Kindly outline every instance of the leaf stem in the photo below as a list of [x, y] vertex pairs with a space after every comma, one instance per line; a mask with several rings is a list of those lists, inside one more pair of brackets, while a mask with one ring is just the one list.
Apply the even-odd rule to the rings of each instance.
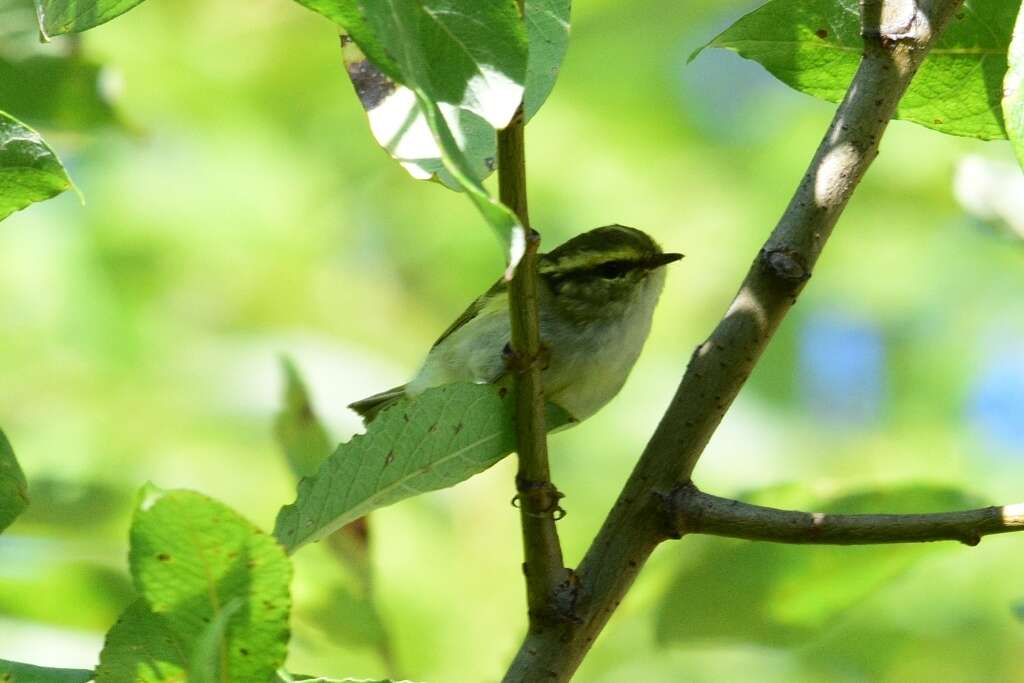
[[813, 266], [842, 211], [878, 151], [879, 142], [913, 76], [962, 0], [864, 0], [862, 7], [864, 55], [847, 93], [783, 216], [754, 261], [732, 304], [710, 337], [696, 348], [672, 401], [617, 500], [577, 570], [578, 593], [575, 606], [576, 620], [527, 636], [504, 678], [505, 683], [567, 682], [623, 598], [656, 545], [675, 534], [655, 491], [669, 491], [688, 481], [705, 446], [811, 274]]
[[511, 346], [510, 363], [515, 370], [518, 468], [516, 480], [517, 499], [520, 509], [524, 551], [523, 569], [526, 581], [528, 611], [531, 632], [541, 631], [547, 623], [558, 620], [557, 596], [568, 579], [555, 522], [560, 494], [551, 482], [547, 448], [543, 390], [541, 378], [544, 351], [540, 339], [536, 266], [540, 236], [530, 228], [526, 189], [524, 118], [521, 106], [507, 128], [498, 132], [498, 160], [499, 192], [502, 203], [512, 209], [527, 232], [526, 249], [509, 285], [509, 299], [511, 322]]

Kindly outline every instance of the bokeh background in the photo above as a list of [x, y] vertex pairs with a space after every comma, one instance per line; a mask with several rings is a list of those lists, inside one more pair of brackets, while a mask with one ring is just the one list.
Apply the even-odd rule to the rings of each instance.
[[[360, 429], [346, 403], [407, 379], [436, 335], [501, 271], [502, 251], [467, 200], [434, 184], [413, 182], [374, 142], [343, 70], [332, 26], [287, 0], [243, 3], [153, 0], [76, 40], [33, 49], [102, 64], [96, 81], [112, 109], [17, 95], [42, 83], [0, 73], [0, 105], [39, 127], [62, 156], [86, 201], [71, 193], [14, 215], [0, 226], [0, 419], [29, 477], [33, 506], [0, 540], [0, 657], [68, 667], [95, 665], [104, 632], [132, 597], [125, 552], [133, 495], [143, 482], [193, 488], [224, 501], [267, 529], [295, 486], [270, 429], [281, 400], [280, 353], [294, 357], [312, 391], [316, 409], [338, 440]], [[897, 121], [839, 225], [808, 288], [709, 447], [695, 475], [703, 489], [775, 502], [814, 501], [872, 490], [925, 507], [963, 498], [991, 503], [1019, 500], [1024, 476], [1024, 182], [1006, 144], [956, 139]], [[548, 247], [591, 227], [614, 222], [641, 227], [688, 258], [672, 269], [646, 350], [621, 396], [584, 425], [552, 438], [553, 468], [569, 514], [558, 524], [571, 562], [580, 558], [663, 410], [690, 354], [721, 316], [757, 249], [782, 211], [831, 115], [833, 106], [790, 91], [754, 64], [715, 50], [686, 65], [688, 55], [753, 4], [719, 0], [623, 2], [591, 0], [576, 4], [571, 47], [555, 92], [528, 132], [531, 214]], [[577, 676], [581, 683], [649, 681], [1024, 681], [1024, 544], [1009, 536], [989, 538], [972, 550], [955, 544], [867, 549], [777, 549], [706, 538], [665, 545], [657, 553]], [[508, 461], [453, 489], [410, 500], [373, 514], [375, 592], [393, 651], [393, 674], [434, 683], [495, 681], [514, 652], [525, 626], [518, 514], [510, 505], [514, 463]], [[298, 554], [291, 671], [373, 677], [388, 673], [343, 571], [316, 546]], [[8, 33], [0, 53], [24, 46]], [[23, 14], [3, 16], [9, 31]]]

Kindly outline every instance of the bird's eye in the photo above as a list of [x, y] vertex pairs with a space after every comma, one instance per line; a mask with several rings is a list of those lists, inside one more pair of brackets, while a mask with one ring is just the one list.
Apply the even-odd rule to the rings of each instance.
[[604, 262], [595, 269], [596, 274], [602, 278], [611, 279], [617, 278], [623, 276], [633, 268], [632, 262], [622, 260]]

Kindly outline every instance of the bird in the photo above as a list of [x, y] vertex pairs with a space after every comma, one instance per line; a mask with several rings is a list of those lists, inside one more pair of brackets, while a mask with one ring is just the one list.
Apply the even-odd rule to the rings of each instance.
[[[639, 229], [616, 224], [591, 229], [572, 238], [537, 259], [537, 294], [539, 325], [544, 361], [541, 377], [545, 399], [564, 409], [575, 424], [593, 415], [620, 391], [640, 354], [651, 327], [653, 312], [665, 284], [665, 266], [683, 258], [683, 254], [663, 252], [655, 240]], [[457, 382], [496, 383], [510, 373], [510, 335], [509, 284], [502, 278], [474, 301], [436, 340], [412, 381], [348, 405], [368, 423], [403, 397], [415, 397], [430, 388]]]

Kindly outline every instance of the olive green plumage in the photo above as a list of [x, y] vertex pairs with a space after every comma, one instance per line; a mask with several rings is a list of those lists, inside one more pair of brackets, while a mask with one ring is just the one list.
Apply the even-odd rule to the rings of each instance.
[[[617, 224], [594, 229], [573, 238], [538, 258], [538, 305], [542, 343], [547, 348], [548, 362], [542, 374], [546, 399], [564, 408], [579, 421], [589, 417], [618, 393], [632, 368], [649, 333], [653, 311], [665, 282], [663, 266], [682, 258], [682, 254], [664, 253], [653, 239], [641, 231]], [[349, 405], [368, 422], [404, 395], [414, 396], [431, 387], [461, 381], [484, 383], [497, 381], [507, 370], [503, 352], [510, 339], [510, 330], [507, 283], [500, 279], [464, 311], [436, 340], [415, 378], [408, 383]]]

